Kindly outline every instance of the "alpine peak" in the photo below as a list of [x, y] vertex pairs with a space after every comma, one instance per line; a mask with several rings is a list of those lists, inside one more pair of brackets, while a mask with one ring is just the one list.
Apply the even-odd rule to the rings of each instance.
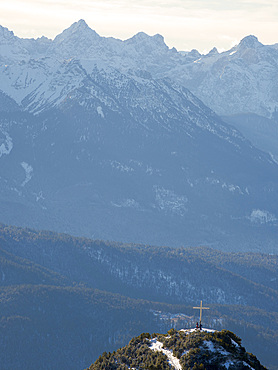
[[151, 36], [147, 34], [144, 32], [139, 32], [131, 38], [127, 40], [126, 39], [127, 43], [131, 43], [136, 42], [136, 43], [141, 42], [147, 43], [149, 42], [153, 42], [154, 44], [169, 48], [165, 45], [164, 38], [163, 36], [159, 34], [155, 34], [154, 36]]
[[83, 30], [89, 30], [87, 29], [91, 30], [89, 26], [88, 25], [85, 20], [81, 19], [78, 21], [73, 23], [69, 28], [70, 29], [74, 32], [78, 30], [78, 31]]
[[240, 47], [248, 48], [252, 48], [254, 49], [262, 45], [258, 40], [258, 38], [257, 37], [253, 35], [250, 35], [245, 37], [240, 41], [239, 46]]
[[219, 54], [219, 53], [216, 47], [213, 48], [213, 50], [212, 48], [208, 54], [208, 55], [212, 56], [210, 55], [215, 55]]
[[10, 40], [14, 38], [15, 38], [13, 31], [9, 31], [9, 29], [0, 25], [0, 40]]
[[77, 22], [73, 23], [70, 27], [66, 29], [60, 34], [55, 37], [54, 41], [57, 42], [65, 40], [67, 38], [72, 37], [72, 35], [76, 34], [79, 36], [85, 34], [85, 35], [90, 37], [95, 36], [99, 37], [99, 36], [95, 31], [91, 29], [83, 19], [81, 19]]

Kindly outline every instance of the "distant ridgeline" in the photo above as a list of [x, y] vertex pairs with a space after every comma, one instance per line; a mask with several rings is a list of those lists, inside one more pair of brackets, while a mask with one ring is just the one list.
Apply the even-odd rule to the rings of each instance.
[[254, 355], [246, 352], [244, 347], [241, 346], [241, 339], [232, 332], [225, 330], [220, 331], [204, 330], [183, 330], [177, 331], [172, 329], [166, 334], [154, 334], [144, 333], [139, 336], [132, 339], [128, 345], [112, 353], [103, 353], [94, 364], [91, 365], [88, 370], [94, 370], [133, 369], [168, 370], [206, 369], [210, 370], [221, 369], [246, 370], [253, 369], [257, 370], [261, 369], [265, 369]]
[[278, 290], [277, 279], [278, 256], [258, 253], [226, 253], [208, 248], [174, 248], [116, 243], [79, 238], [47, 231], [43, 232], [0, 225], [0, 369], [56, 370], [65, 369], [70, 370], [85, 369], [105, 351], [112, 352], [128, 344], [132, 338], [144, 332], [166, 333], [170, 328], [178, 329], [195, 327], [196, 321], [200, 323], [199, 314], [193, 307], [203, 301], [205, 307], [211, 308], [204, 312], [205, 319], [203, 325], [219, 330], [228, 329], [240, 335], [247, 351], [254, 353], [268, 369], [278, 370]]

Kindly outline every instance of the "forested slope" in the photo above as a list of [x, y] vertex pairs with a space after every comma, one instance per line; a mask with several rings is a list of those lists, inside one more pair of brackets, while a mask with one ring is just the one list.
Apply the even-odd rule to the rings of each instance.
[[78, 238], [67, 235], [3, 226], [0, 227], [0, 277], [1, 343], [3, 350], [1, 363], [17, 368], [21, 362], [24, 368], [43, 368], [40, 361], [45, 358], [46, 369], [50, 363], [53, 369], [60, 368], [62, 362], [72, 369], [86, 367], [104, 351], [111, 351], [126, 344], [133, 336], [145, 331], [166, 331], [173, 327], [177, 329], [194, 327], [199, 315], [192, 307], [202, 301], [211, 308], [205, 313], [204, 320], [209, 327], [220, 330], [229, 329], [241, 336], [248, 351], [255, 353], [262, 362], [270, 368], [276, 369], [278, 348], [277, 277], [277, 256], [248, 253], [226, 253], [208, 248], [172, 248], [124, 244]]

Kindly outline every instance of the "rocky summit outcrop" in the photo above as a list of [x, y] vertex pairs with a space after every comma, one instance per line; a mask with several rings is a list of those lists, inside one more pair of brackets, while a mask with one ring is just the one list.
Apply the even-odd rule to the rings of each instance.
[[227, 330], [217, 331], [206, 329], [201, 330], [197, 329], [176, 331], [172, 329], [165, 335], [144, 333], [130, 341], [128, 345], [112, 353], [103, 353], [96, 362], [92, 364], [88, 370], [99, 370], [130, 369], [171, 370], [208, 369], [206, 370], [225, 369], [241, 370], [248, 369], [261, 370], [266, 369], [253, 354], [247, 353], [241, 343], [241, 339], [232, 332]]

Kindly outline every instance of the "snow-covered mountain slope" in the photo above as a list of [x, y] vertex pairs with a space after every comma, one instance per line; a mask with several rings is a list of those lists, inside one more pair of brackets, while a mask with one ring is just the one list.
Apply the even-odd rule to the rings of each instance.
[[223, 53], [219, 53], [215, 50], [184, 66], [178, 66], [174, 72], [172, 70], [167, 74], [173, 78], [175, 73], [178, 76], [179, 82], [185, 85], [201, 99], [206, 104], [221, 115], [226, 115], [248, 113], [253, 113], [270, 118], [277, 119], [278, 103], [278, 54], [277, 49], [273, 46], [267, 46], [260, 43], [255, 36], [247, 36], [238, 45]]
[[[168, 77], [189, 89], [207, 105], [217, 113], [221, 115], [252, 113], [277, 120], [278, 102], [278, 52], [277, 45], [262, 45], [255, 36], [247, 36], [236, 46], [225, 52], [219, 53], [215, 47], [206, 55], [202, 55], [195, 50], [188, 52], [179, 52], [175, 49], [169, 49], [161, 35], [149, 36], [142, 32], [127, 40], [123, 41], [117, 39], [101, 37], [81, 19], [57, 36], [53, 41], [43, 37], [36, 40], [21, 39], [5, 28], [0, 27], [0, 38], [1, 84], [0, 89], [18, 102], [36, 89], [50, 71], [61, 73], [68, 63], [73, 59], [84, 59], [103, 68], [109, 66], [124, 72], [138, 69], [147, 71], [155, 78], [163, 78]], [[44, 81], [44, 89], [49, 89], [51, 94], [52, 84], [47, 87]], [[60, 81], [61, 85], [66, 81]]]
[[170, 245], [210, 243], [232, 244], [234, 248], [257, 249], [267, 235], [269, 250], [273, 250], [272, 239], [277, 226], [277, 164], [268, 156], [258, 151], [237, 131], [231, 128], [186, 89], [167, 80], [156, 80], [139, 73], [124, 74], [112, 68], [100, 69], [83, 61], [72, 60], [46, 78], [45, 83], [52, 86], [52, 94], [46, 95], [44, 83], [38, 84], [35, 91], [22, 100], [21, 109], [26, 109], [37, 114], [17, 111], [2, 113], [1, 126], [1, 176], [2, 222], [45, 228], [98, 238]]
[[4, 27], [0, 26], [0, 58], [1, 64], [12, 64], [27, 61], [32, 58], [38, 58], [42, 57], [46, 53], [49, 46], [52, 42], [49, 38], [43, 37], [36, 39], [22, 39], [16, 36], [15, 36], [13, 32]]
[[165, 75], [182, 60], [193, 60], [198, 52], [182, 55], [174, 49], [169, 50], [159, 35], [150, 37], [142, 33], [126, 41], [102, 38], [89, 28], [84, 21], [79, 21], [52, 40], [47, 39], [29, 40], [19, 39], [6, 29], [1, 28], [1, 59], [6, 61], [0, 65], [0, 104], [1, 222], [60, 231], [97, 238], [170, 245], [216, 243], [220, 247], [255, 249], [267, 248], [272, 252], [275, 248], [275, 235], [277, 228], [277, 163], [269, 156], [257, 150], [237, 131], [226, 124], [187, 89], [168, 78], [156, 79], [153, 75]]

